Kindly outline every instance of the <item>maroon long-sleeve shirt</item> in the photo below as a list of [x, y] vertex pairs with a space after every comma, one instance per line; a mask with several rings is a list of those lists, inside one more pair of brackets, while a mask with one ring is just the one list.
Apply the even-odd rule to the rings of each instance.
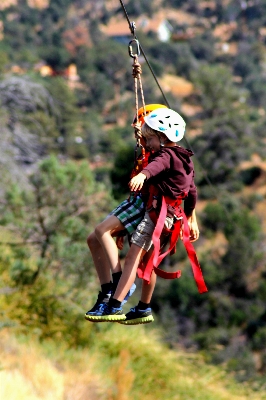
[[195, 207], [197, 199], [197, 189], [194, 182], [194, 166], [191, 157], [193, 156], [193, 152], [178, 146], [172, 147], [163, 147], [160, 151], [153, 154], [150, 157], [149, 163], [141, 172], [146, 175], [148, 182], [156, 186], [160, 190], [163, 195], [168, 196], [173, 199], [178, 197], [186, 192], [188, 194], [184, 201], [184, 210], [186, 215], [190, 216]]

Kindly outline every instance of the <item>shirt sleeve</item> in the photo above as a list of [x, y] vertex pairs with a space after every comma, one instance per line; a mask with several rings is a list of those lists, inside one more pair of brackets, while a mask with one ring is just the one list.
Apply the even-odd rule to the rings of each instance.
[[188, 194], [184, 201], [184, 211], [187, 217], [191, 216], [193, 211], [195, 208], [197, 200], [197, 188], [194, 182], [194, 175], [192, 180]]
[[170, 168], [171, 163], [170, 165], [171, 158], [170, 154], [166, 152], [162, 152], [161, 154], [157, 154], [155, 158], [149, 162], [149, 163], [141, 172], [147, 176], [147, 180], [149, 178], [157, 175], [161, 172], [166, 170]]

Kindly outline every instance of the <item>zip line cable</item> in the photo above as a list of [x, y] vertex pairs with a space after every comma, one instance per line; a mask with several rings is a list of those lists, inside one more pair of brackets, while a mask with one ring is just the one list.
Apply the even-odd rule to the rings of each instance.
[[[160, 90], [163, 97], [168, 108], [172, 108], [171, 107], [163, 91], [153, 70], [143, 49], [137, 38], [135, 31], [136, 31], [136, 25], [134, 21], [132, 23], [130, 20], [124, 4], [122, 0], [119, 0], [125, 14], [129, 27], [130, 31], [134, 38], [138, 43], [139, 48], [154, 78], [157, 85]], [[192, 150], [194, 154], [195, 160], [197, 160], [199, 167], [203, 175], [205, 180], [210, 188], [214, 196], [222, 205], [224, 212], [228, 218], [230, 218], [230, 214], [224, 204], [218, 200], [220, 200], [220, 196], [216, 189], [209, 178], [205, 170], [202, 166], [192, 147], [186, 137], [183, 137], [185, 138], [181, 139], [185, 141], [187, 146]], [[236, 227], [236, 231], [239, 232], [239, 228], [238, 225], [232, 224]]]
[[[136, 41], [141, 52], [150, 70], [161, 93], [168, 108], [172, 108], [171, 107], [162, 89], [154, 72], [144, 51], [136, 36], [136, 25], [134, 21], [131, 23], [127, 12], [122, 0], [119, 0], [122, 7], [129, 26], [129, 29], [133, 37]], [[220, 194], [218, 193], [220, 190], [215, 189], [214, 185], [213, 185], [208, 176], [205, 170], [202, 166], [192, 147], [185, 136], [183, 139], [188, 147], [193, 151], [195, 159], [197, 160], [200, 169], [203, 175], [205, 180], [210, 188], [213, 194], [215, 199], [217, 199], [222, 206], [224, 212], [228, 219], [230, 219], [230, 213], [224, 204], [220, 201]], [[240, 232], [240, 228], [237, 224], [233, 223], [233, 225], [238, 233]]]
[[[170, 104], [167, 99], [161, 86], [158, 80], [148, 59], [140, 43], [137, 38], [136, 33], [136, 25], [134, 21], [132, 23], [130, 20], [126, 9], [124, 4], [122, 0], [119, 0], [122, 8], [123, 10], [129, 26], [129, 29], [132, 35], [137, 42], [143, 56], [158, 87], [161, 93], [168, 108], [171, 108]], [[187, 145], [193, 152], [205, 179], [208, 184], [211, 188], [217, 199], [217, 192], [213, 186], [213, 185], [199, 161], [199, 160], [196, 155], [186, 137], [183, 138]]]
[[136, 33], [135, 35], [136, 27], [134, 20], [131, 24], [131, 22], [127, 12], [122, 0], [119, 0], [122, 7], [124, 11], [127, 21], [128, 22], [130, 31], [135, 40], [137, 40], [139, 44], [139, 47], [144, 58], [150, 70], [163, 97], [168, 108], [171, 108], [169, 103], [161, 87], [149, 61], [140, 43], [137, 38]]

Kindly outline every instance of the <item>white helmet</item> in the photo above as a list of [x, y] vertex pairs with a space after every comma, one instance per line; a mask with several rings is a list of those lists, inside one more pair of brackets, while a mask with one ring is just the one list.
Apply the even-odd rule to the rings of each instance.
[[149, 127], [157, 131], [164, 133], [170, 141], [175, 142], [180, 141], [183, 137], [185, 132], [185, 128], [186, 124], [184, 120], [178, 113], [171, 109], [164, 108], [160, 108], [155, 110], [146, 116], [145, 115], [144, 120]]

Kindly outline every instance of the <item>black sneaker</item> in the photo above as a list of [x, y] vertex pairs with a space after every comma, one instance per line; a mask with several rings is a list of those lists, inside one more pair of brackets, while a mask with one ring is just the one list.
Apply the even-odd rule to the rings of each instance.
[[93, 322], [112, 322], [121, 321], [125, 319], [126, 317], [123, 311], [122, 307], [117, 308], [111, 307], [107, 304], [104, 304], [97, 314], [90, 314], [86, 313], [85, 316], [86, 319]]
[[118, 322], [125, 325], [130, 325], [145, 324], [150, 323], [154, 321], [151, 308], [148, 308], [144, 310], [140, 310], [137, 306], [135, 307], [130, 309], [130, 310], [126, 315], [126, 319], [119, 321]]
[[101, 315], [101, 312], [104, 305], [108, 303], [112, 293], [111, 290], [108, 294], [104, 294], [100, 291], [98, 295], [98, 296], [97, 300], [95, 304], [90, 310], [86, 312], [85, 317], [87, 320], [88, 318], [88, 316]]

